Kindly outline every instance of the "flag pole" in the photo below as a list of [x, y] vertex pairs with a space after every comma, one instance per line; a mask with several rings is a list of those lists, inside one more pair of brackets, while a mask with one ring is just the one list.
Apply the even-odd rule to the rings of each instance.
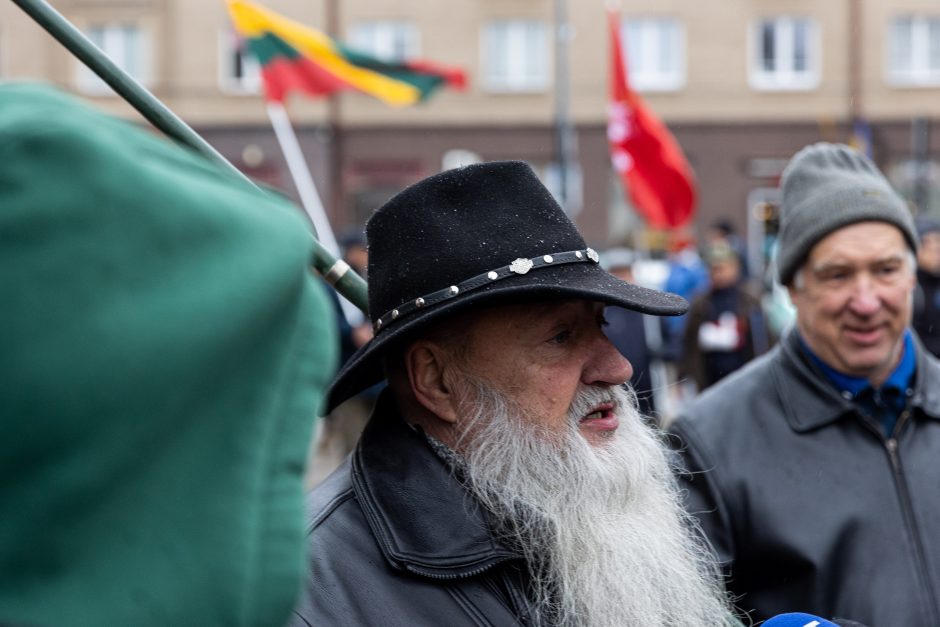
[[[287, 112], [282, 103], [277, 101], [268, 101], [266, 105], [267, 112], [290, 173], [301, 200], [301, 204], [317, 233], [321, 244], [326, 250], [338, 258], [340, 257], [339, 247], [312, 176], [309, 169]], [[364, 320], [353, 304], [341, 297], [340, 301], [346, 319], [352, 324], [359, 324]]]
[[[87, 66], [156, 128], [178, 143], [191, 149], [253, 186], [253, 182], [220, 154], [208, 143], [145, 88], [115, 64], [82, 33], [44, 0], [13, 0], [22, 10]], [[365, 281], [315, 239], [313, 265], [338, 292], [350, 300], [364, 313], [368, 312], [367, 290]]]
[[301, 200], [301, 204], [317, 233], [321, 244], [333, 255], [339, 256], [339, 248], [318, 193], [295, 133], [284, 106], [279, 102], [271, 101], [266, 104], [267, 112], [290, 173]]
[[569, 185], [570, 180], [569, 173], [573, 166], [575, 143], [576, 139], [570, 118], [569, 53], [569, 43], [572, 31], [567, 16], [567, 0], [554, 0], [555, 28], [555, 54], [554, 127], [555, 157], [557, 161], [559, 180], [559, 198], [561, 206], [569, 216], [573, 214], [572, 190]]

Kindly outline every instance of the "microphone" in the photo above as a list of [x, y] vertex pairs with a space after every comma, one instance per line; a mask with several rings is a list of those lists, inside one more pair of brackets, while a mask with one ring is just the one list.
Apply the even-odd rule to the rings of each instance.
[[838, 619], [834, 622], [821, 618], [817, 616], [804, 613], [788, 613], [775, 616], [763, 623], [761, 627], [866, 627], [858, 622]]

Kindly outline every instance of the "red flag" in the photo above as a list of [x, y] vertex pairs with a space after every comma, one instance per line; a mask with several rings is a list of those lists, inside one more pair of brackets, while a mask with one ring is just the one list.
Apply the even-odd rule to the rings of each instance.
[[608, 135], [613, 165], [629, 193], [631, 202], [644, 216], [651, 227], [671, 229], [687, 223], [692, 217], [696, 199], [693, 173], [678, 144], [667, 128], [647, 107], [640, 97], [629, 87], [620, 38], [619, 15], [609, 11], [608, 18], [610, 31], [612, 60], [610, 79], [610, 102], [608, 114]]

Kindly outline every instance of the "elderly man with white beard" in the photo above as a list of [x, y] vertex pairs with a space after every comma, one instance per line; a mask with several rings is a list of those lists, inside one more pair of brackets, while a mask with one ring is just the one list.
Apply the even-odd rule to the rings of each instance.
[[598, 259], [528, 166], [518, 161], [473, 165], [432, 176], [403, 191], [375, 213], [368, 223], [370, 313], [376, 336], [345, 364], [329, 392], [332, 407], [385, 377], [388, 383], [354, 453], [309, 496], [309, 580], [294, 616], [293, 625], [416, 626], [511, 625], [713, 627], [737, 625], [708, 555], [689, 528], [660, 434], [639, 415], [629, 386], [630, 364], [603, 335], [603, 307], [612, 304], [656, 315], [680, 315], [688, 306], [681, 298], [621, 281], [599, 268]]

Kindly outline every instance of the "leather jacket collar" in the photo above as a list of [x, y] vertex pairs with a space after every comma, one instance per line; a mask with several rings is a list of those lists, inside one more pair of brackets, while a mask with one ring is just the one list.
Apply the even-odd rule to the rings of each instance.
[[446, 465], [432, 450], [421, 432], [407, 425], [399, 413], [391, 393], [386, 389], [379, 398], [375, 410], [353, 455], [352, 464], [353, 488], [384, 556], [394, 567], [430, 577], [450, 578], [474, 575], [508, 559], [519, 558], [518, 554], [494, 541], [486, 514], [471, 497]]
[[[797, 331], [793, 327], [780, 342], [777, 350], [783, 351], [782, 359], [774, 360], [772, 372], [773, 384], [780, 398], [788, 422], [794, 431], [807, 432], [834, 422], [855, 411], [855, 404], [844, 398], [827, 382], [826, 377], [811, 365], [800, 347]], [[915, 389], [910, 406], [920, 409], [925, 415], [940, 420], [940, 389], [932, 389], [922, 383], [926, 380], [936, 380], [940, 375], [940, 363], [928, 357], [917, 337], [914, 341], [917, 361]]]

